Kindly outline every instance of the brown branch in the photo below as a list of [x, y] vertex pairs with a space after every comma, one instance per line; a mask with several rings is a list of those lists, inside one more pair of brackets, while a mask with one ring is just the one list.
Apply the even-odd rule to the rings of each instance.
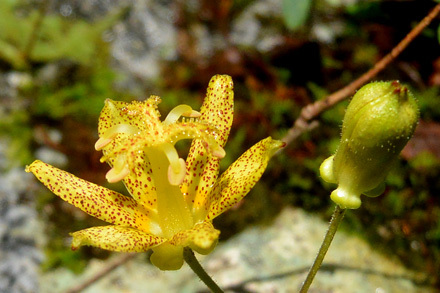
[[359, 88], [374, 77], [394, 60], [419, 34], [425, 29], [440, 12], [440, 4], [437, 4], [429, 14], [424, 18], [404, 37], [400, 43], [392, 49], [392, 51], [375, 64], [373, 68], [372, 68], [357, 79], [343, 88], [333, 93], [322, 100], [317, 101], [304, 107], [294, 124], [288, 131], [286, 135], [282, 139], [283, 142], [289, 144], [302, 134], [310, 129], [310, 121], [320, 115], [321, 113], [350, 96]]
[[128, 254], [124, 254], [120, 257], [111, 261], [100, 271], [90, 278], [88, 279], [84, 282], [77, 285], [66, 291], [66, 293], [76, 293], [80, 292], [102, 278], [121, 265], [124, 264], [135, 257], [138, 253], [126, 253]]

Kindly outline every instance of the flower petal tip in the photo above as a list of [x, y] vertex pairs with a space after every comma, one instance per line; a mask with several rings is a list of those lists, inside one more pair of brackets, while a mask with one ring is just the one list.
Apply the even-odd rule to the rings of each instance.
[[273, 139], [270, 137], [269, 136], [266, 140], [267, 144], [266, 146], [267, 148], [269, 157], [271, 157], [276, 153], [282, 148], [284, 148], [287, 144], [287, 143], [282, 141]]
[[35, 161], [30, 164], [31, 165], [26, 165], [25, 168], [25, 172], [30, 173], [34, 173], [35, 167], [35, 165], [42, 164], [42, 163], [45, 164], [43, 162], [39, 160], [35, 160]]
[[31, 172], [30, 165], [26, 165], [25, 168], [25, 172], [30, 173]]
[[71, 246], [71, 250], [74, 251], [78, 250], [81, 246], [83, 246], [81, 239], [80, 239], [76, 237], [75, 237], [74, 233], [69, 233], [70, 236], [72, 236]]

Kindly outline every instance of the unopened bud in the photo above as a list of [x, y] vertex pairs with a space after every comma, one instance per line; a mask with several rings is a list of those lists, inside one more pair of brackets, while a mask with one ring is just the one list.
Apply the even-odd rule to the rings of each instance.
[[382, 193], [384, 189], [383, 182], [393, 163], [414, 132], [419, 118], [419, 111], [414, 97], [407, 87], [402, 85], [397, 81], [390, 82], [374, 82], [364, 86], [355, 94], [346, 111], [342, 128], [342, 138], [336, 154], [324, 161], [320, 168], [321, 176], [325, 181], [338, 184], [338, 188], [332, 192], [331, 199], [342, 208], [357, 209], [361, 204], [360, 195], [376, 196]]

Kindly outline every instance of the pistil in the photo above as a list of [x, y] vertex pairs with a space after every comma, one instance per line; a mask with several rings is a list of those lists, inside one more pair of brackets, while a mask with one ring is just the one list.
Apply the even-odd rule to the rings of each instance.
[[167, 156], [161, 146], [146, 147], [146, 153], [150, 162], [157, 196], [157, 209], [159, 217], [159, 224], [161, 227], [165, 238], [170, 238], [177, 233], [184, 230], [189, 229], [193, 226], [193, 220], [192, 215], [186, 203], [178, 186], [170, 184], [168, 177], [168, 171], [170, 164]]

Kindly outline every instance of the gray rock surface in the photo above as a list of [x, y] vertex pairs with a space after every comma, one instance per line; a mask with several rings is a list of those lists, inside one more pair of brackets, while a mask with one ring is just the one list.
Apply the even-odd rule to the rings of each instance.
[[255, 49], [262, 53], [266, 53], [278, 45], [283, 43], [284, 39], [275, 23], [268, 24], [261, 20], [261, 17], [274, 19], [281, 18], [282, 12], [282, 1], [274, 0], [262, 0], [260, 1], [255, 1], [240, 14], [233, 22], [231, 34], [231, 42], [235, 45], [247, 48]]
[[[197, 256], [207, 270], [226, 292], [297, 292], [316, 253], [327, 227], [327, 223], [298, 209], [286, 208], [270, 226], [250, 228], [217, 247], [212, 254], [205, 257]], [[434, 289], [418, 285], [425, 276], [409, 271], [398, 262], [376, 252], [373, 248], [358, 237], [339, 231], [336, 236], [327, 256], [323, 267], [318, 274], [309, 292], [333, 292], [337, 293], [366, 292], [435, 292]], [[109, 293], [124, 292], [207, 292], [203, 284], [199, 281], [186, 265], [179, 271], [163, 272], [148, 264], [144, 254], [140, 254], [134, 259], [118, 268], [82, 292], [88, 293], [103, 292]], [[102, 261], [92, 261], [82, 276], [77, 276], [63, 268], [41, 276], [41, 284], [42, 292], [61, 292], [86, 280], [109, 264]], [[119, 253], [112, 258], [122, 257]]]
[[156, 1], [148, 0], [146, 1], [134, 1], [130, 7], [130, 12], [126, 21], [119, 23], [115, 26], [111, 37], [112, 43], [112, 55], [118, 65], [118, 69], [130, 75], [143, 80], [155, 80], [160, 72], [160, 60], [171, 60], [176, 58], [176, 29], [174, 26], [174, 17], [173, 4], [168, 1]]
[[34, 206], [34, 202], [28, 191], [30, 178], [21, 168], [17, 168], [5, 173], [0, 174], [0, 292], [9, 293], [31, 293], [38, 292], [38, 283], [39, 265], [43, 258], [42, 252], [38, 247], [37, 235], [42, 235], [41, 226], [37, 219], [37, 214]]

